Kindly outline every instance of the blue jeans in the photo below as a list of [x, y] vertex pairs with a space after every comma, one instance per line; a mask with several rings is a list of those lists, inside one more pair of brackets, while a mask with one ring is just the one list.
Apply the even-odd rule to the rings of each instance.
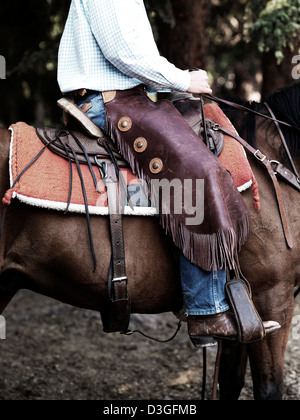
[[[180, 273], [184, 304], [186, 315], [210, 315], [224, 312], [229, 309], [225, 294], [226, 270], [207, 272], [194, 265], [181, 254], [180, 259]], [[80, 108], [85, 103], [90, 101], [92, 106], [86, 113], [101, 130], [105, 131], [105, 107], [101, 93], [94, 92], [81, 98], [76, 102]]]
[[77, 100], [76, 103], [80, 108], [87, 102], [91, 102], [92, 107], [86, 112], [86, 115], [93, 120], [94, 123], [103, 131], [105, 131], [105, 106], [102, 97], [101, 93], [95, 92], [90, 94], [89, 94]]
[[210, 315], [225, 312], [230, 309], [227, 302], [225, 292], [226, 274], [226, 270], [206, 272], [193, 264], [181, 254], [180, 257], [180, 272], [184, 303], [186, 315]]

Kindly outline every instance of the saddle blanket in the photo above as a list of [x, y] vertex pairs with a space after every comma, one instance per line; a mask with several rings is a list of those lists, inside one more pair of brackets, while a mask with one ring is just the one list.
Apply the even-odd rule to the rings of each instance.
[[[9, 164], [11, 190], [8, 191], [3, 201], [5, 204], [9, 204], [11, 198], [16, 198], [23, 203], [47, 209], [66, 211], [69, 193], [70, 165], [66, 159], [62, 158], [45, 148], [40, 157], [24, 172], [16, 183], [14, 182], [24, 169], [38, 154], [44, 147], [34, 128], [22, 122], [11, 125], [10, 166]], [[259, 201], [257, 184], [243, 148], [238, 142], [230, 137], [225, 136], [224, 150], [218, 159], [231, 174], [239, 191], [241, 192], [253, 186], [255, 207], [259, 208]], [[100, 170], [94, 170], [98, 183], [100, 194], [96, 190], [91, 174], [87, 165], [81, 165], [81, 169], [87, 194], [90, 214], [95, 215], [108, 215], [107, 199], [105, 187], [101, 180]], [[145, 195], [140, 181], [128, 169], [122, 168], [121, 171], [131, 193], [138, 197], [138, 202], [134, 203], [133, 208], [125, 206], [124, 215], [145, 216], [152, 216], [157, 215], [157, 209], [151, 205]], [[77, 213], [85, 213], [85, 208], [80, 179], [77, 170], [76, 165], [72, 163], [73, 169], [73, 175], [71, 203], [67, 211]], [[234, 131], [234, 128], [217, 105], [205, 105], [205, 113], [207, 117]]]
[[[13, 186], [16, 179], [26, 167], [39, 153], [45, 147], [36, 133], [35, 128], [20, 122], [11, 126], [10, 163], [9, 167], [10, 177], [10, 186], [14, 188], [8, 191], [4, 199], [4, 204], [12, 198], [17, 198], [23, 203], [42, 208], [55, 210], [66, 211], [69, 193], [70, 165], [68, 161], [45, 148], [41, 155], [21, 176], [17, 183]], [[88, 165], [81, 164], [80, 167], [86, 191], [89, 213], [93, 215], [108, 215], [108, 207], [106, 190], [101, 178], [100, 172], [96, 167], [94, 171], [97, 181], [97, 193]], [[157, 214], [156, 208], [150, 206], [139, 181], [129, 169], [121, 168], [122, 174], [128, 186], [128, 191], [138, 196], [139, 201], [138, 205], [133, 207], [125, 206], [123, 211], [125, 215], [146, 216], [152, 216]], [[79, 213], [85, 213], [85, 207], [81, 183], [76, 164], [72, 163], [72, 192], [68, 212]]]

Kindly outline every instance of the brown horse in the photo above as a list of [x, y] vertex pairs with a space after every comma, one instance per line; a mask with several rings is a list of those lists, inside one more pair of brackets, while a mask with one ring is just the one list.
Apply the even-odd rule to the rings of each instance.
[[[98, 264], [94, 273], [87, 239], [86, 222], [83, 216], [71, 214], [66, 215], [27, 206], [14, 200], [9, 208], [4, 226], [0, 252], [0, 315], [18, 290], [25, 288], [75, 306], [103, 312], [106, 307], [108, 293], [107, 282], [111, 251], [108, 221], [106, 217], [92, 217], [91, 221]], [[243, 386], [246, 361], [249, 353], [252, 369], [255, 399], [278, 399], [282, 398], [284, 355], [293, 314], [293, 291], [300, 278], [299, 250], [300, 242], [298, 211], [299, 197], [297, 192], [290, 187], [282, 185], [286, 208], [294, 238], [294, 250], [288, 250], [285, 243], [273, 188], [265, 172], [257, 163], [253, 161], [253, 168], [260, 187], [262, 210], [258, 214], [253, 207], [253, 197], [250, 191], [243, 194], [252, 214], [253, 234], [240, 255], [242, 270], [251, 284], [256, 305], [263, 319], [272, 319], [283, 325], [281, 330], [269, 336], [263, 342], [245, 347], [235, 346], [226, 349], [220, 376], [221, 397], [226, 399], [237, 398]], [[154, 218], [126, 217], [124, 221], [127, 272], [129, 280], [129, 291], [132, 301], [132, 311], [136, 313], [159, 313], [178, 310], [181, 305], [181, 294], [176, 250], [164, 234]], [[257, 144], [270, 158], [279, 160], [280, 139], [270, 128], [270, 122], [262, 122], [257, 133]], [[0, 130], [0, 197], [9, 188], [8, 169], [10, 134], [8, 130]], [[1, 207], [0, 218], [3, 211]]]

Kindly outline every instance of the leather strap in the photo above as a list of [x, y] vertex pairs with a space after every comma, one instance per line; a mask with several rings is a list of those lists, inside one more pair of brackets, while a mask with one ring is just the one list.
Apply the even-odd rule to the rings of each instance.
[[275, 162], [273, 161], [272, 163], [277, 165], [275, 171], [275, 173], [281, 177], [281, 178], [292, 186], [300, 192], [300, 179], [297, 177], [288, 169], [280, 163], [279, 162]]
[[274, 160], [268, 160], [267, 158], [261, 151], [254, 148], [247, 142], [242, 138], [236, 134], [230, 131], [223, 127], [215, 126], [213, 130], [218, 130], [234, 138], [242, 144], [244, 148], [258, 159], [261, 163], [265, 163], [265, 161], [269, 161], [274, 167], [274, 171], [275, 175], [279, 175], [282, 179], [288, 183], [300, 192], [300, 179], [288, 169], [283, 165], [279, 162]]
[[131, 301], [127, 289], [128, 280], [126, 275], [125, 258], [125, 252], [121, 206], [119, 191], [119, 185], [116, 174], [115, 169], [113, 164], [108, 164], [107, 171], [107, 177], [105, 181], [107, 191], [110, 225], [112, 252], [111, 264], [108, 281], [109, 291], [109, 305], [107, 313], [102, 319], [105, 332], [126, 332], [129, 326], [131, 309]]
[[289, 159], [291, 166], [298, 181], [300, 187], [299, 174], [297, 170], [293, 159], [291, 155], [291, 153], [287, 144], [284, 136], [280, 126], [277, 120], [276, 119], [274, 114], [272, 110], [268, 104], [266, 103], [264, 103], [264, 104], [272, 117], [274, 119], [274, 123], [277, 129], [283, 145], [284, 145], [285, 150]]
[[267, 159], [263, 162], [266, 167], [271, 178], [275, 189], [278, 205], [280, 212], [281, 219], [286, 240], [288, 246], [291, 250], [293, 247], [293, 242], [289, 228], [287, 218], [286, 212], [284, 206], [283, 198], [279, 183], [276, 174], [273, 169], [272, 167], [272, 163], [268, 160]]
[[[282, 180], [283, 179], [299, 191], [300, 191], [300, 177], [296, 168], [287, 144], [285, 140], [284, 136], [280, 127], [282, 125], [297, 131], [300, 131], [300, 129], [291, 125], [291, 124], [285, 122], [277, 119], [276, 118], [273, 112], [266, 102], [265, 105], [269, 112], [271, 117], [261, 113], [239, 104], [210, 95], [202, 94], [201, 96], [218, 103], [224, 104], [236, 109], [256, 115], [265, 119], [273, 121], [277, 128], [282, 141], [290, 161], [294, 174], [278, 162], [272, 160], [271, 162], [279, 165], [278, 169], [274, 172], [281, 176]], [[247, 142], [243, 143], [245, 148], [253, 154], [253, 148], [251, 151], [251, 146]], [[256, 158], [259, 159], [258, 155], [254, 154]], [[255, 153], [262, 153], [259, 151], [255, 151]], [[264, 156], [263, 154], [260, 155]]]
[[256, 115], [272, 121], [274, 122], [276, 121], [281, 125], [291, 128], [292, 128], [297, 131], [300, 131], [300, 129], [291, 125], [291, 124], [285, 122], [272, 117], [268, 116], [257, 111], [255, 111], [249, 108], [244, 106], [227, 100], [221, 99], [211, 95], [202, 94], [200, 95], [204, 97], [207, 99], [211, 100], [215, 102], [224, 104], [236, 109], [243, 111], [250, 113], [249, 112]]
[[277, 200], [281, 218], [284, 233], [287, 245], [290, 249], [293, 248], [293, 243], [288, 224], [286, 212], [284, 206], [283, 198], [278, 180], [275, 172], [272, 165], [273, 161], [268, 160], [267, 158], [261, 151], [254, 148], [242, 138], [238, 135], [227, 129], [227, 128], [216, 125], [214, 129], [219, 130], [225, 134], [231, 136], [244, 146], [247, 151], [249, 152], [265, 166], [273, 183], [275, 190]]

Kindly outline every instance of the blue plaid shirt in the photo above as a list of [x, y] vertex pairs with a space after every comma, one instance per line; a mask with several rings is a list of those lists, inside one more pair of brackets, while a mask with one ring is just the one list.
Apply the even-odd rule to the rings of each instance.
[[156, 91], [164, 89], [170, 89], [187, 92], [190, 84], [190, 74], [177, 68], [160, 55], [156, 45], [144, 5], [143, 0], [72, 0], [71, 6], [60, 45], [58, 59], [58, 81], [60, 88], [63, 93], [83, 88], [99, 91], [118, 90], [130, 89], [142, 83], [146, 85], [150, 91]]

